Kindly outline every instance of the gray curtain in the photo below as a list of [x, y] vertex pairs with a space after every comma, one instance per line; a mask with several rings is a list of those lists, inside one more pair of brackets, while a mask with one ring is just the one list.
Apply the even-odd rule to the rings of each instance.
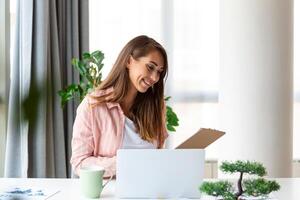
[[11, 70], [11, 79], [9, 101], [8, 121], [7, 140], [5, 162], [5, 177], [70, 177], [71, 173], [69, 161], [71, 152], [70, 145], [72, 130], [72, 125], [74, 120], [77, 103], [70, 103], [63, 111], [60, 105], [60, 99], [57, 93], [60, 89], [71, 83], [79, 82], [79, 75], [75, 72], [71, 66], [71, 58], [80, 56], [83, 52], [88, 51], [88, 0], [18, 0], [17, 5], [16, 28], [16, 34], [14, 42], [14, 49]]

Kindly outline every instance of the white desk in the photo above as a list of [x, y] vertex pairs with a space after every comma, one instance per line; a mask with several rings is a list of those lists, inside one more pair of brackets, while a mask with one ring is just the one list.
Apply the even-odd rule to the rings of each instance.
[[[47, 188], [53, 190], [60, 191], [48, 199], [53, 200], [71, 199], [73, 200], [80, 199], [84, 200], [85, 199], [81, 194], [80, 188], [79, 179], [26, 179], [4, 178], [0, 178], [0, 190], [18, 187], [37, 187], [42, 189]], [[275, 179], [280, 183], [281, 187], [280, 191], [273, 193], [277, 200], [300, 200], [300, 178], [289, 178], [287, 179]], [[115, 181], [112, 181], [105, 187], [100, 198], [106, 200], [117, 199], [114, 197], [115, 185]], [[210, 199], [212, 198], [204, 197], [201, 199]]]

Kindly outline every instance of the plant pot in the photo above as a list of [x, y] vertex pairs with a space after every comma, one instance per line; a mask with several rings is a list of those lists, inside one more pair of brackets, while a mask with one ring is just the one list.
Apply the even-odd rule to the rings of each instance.
[[240, 197], [239, 200], [277, 200], [275, 198], [267, 197], [263, 197], [261, 196], [257, 197], [251, 196], [247, 197], [249, 196], [242, 196], [244, 197]]

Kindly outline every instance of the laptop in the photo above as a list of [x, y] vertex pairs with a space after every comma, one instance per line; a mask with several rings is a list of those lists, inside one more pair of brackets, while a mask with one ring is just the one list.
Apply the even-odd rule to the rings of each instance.
[[116, 176], [116, 194], [118, 198], [151, 198], [155, 199], [174, 198], [200, 198], [200, 194], [199, 187], [202, 182], [204, 174], [204, 162], [205, 154], [203, 149], [120, 149], [117, 151]]

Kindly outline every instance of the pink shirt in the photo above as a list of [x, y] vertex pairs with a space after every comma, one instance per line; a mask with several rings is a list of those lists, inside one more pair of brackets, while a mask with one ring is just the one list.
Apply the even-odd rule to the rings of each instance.
[[[77, 109], [77, 113], [73, 127], [72, 150], [72, 156], [70, 162], [75, 173], [79, 176], [79, 168], [92, 165], [98, 165], [104, 167], [106, 171], [104, 176], [106, 177], [112, 174], [114, 175], [116, 171], [116, 153], [122, 144], [125, 121], [125, 116], [119, 104], [110, 102], [105, 103], [92, 107], [90, 105], [96, 103], [96, 100], [88, 96], [86, 96], [78, 107]], [[112, 89], [101, 91], [96, 91], [91, 94], [94, 96], [101, 96], [112, 91]], [[167, 136], [167, 132], [165, 131], [165, 139]], [[157, 142], [154, 143], [157, 147]]]

